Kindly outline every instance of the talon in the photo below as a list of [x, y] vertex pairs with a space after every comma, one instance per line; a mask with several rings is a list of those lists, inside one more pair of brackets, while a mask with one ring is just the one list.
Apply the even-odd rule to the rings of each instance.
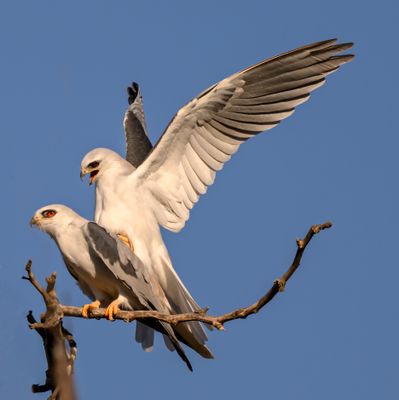
[[82, 315], [84, 318], [88, 318], [88, 314], [90, 310], [97, 309], [100, 307], [101, 303], [99, 300], [95, 300], [95, 301], [89, 304], [87, 304], [83, 305], [82, 310]]
[[119, 305], [124, 301], [120, 299], [116, 299], [109, 304], [105, 311], [105, 317], [112, 321], [113, 319], [114, 321], [114, 315], [116, 315], [120, 310]]
[[134, 247], [133, 245], [130, 241], [127, 235], [123, 234], [117, 234], [118, 238], [133, 252], [134, 252]]

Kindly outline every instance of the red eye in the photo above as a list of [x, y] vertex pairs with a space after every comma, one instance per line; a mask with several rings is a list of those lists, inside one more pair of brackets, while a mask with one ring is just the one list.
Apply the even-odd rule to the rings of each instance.
[[55, 216], [56, 215], [56, 211], [54, 210], [46, 210], [42, 212], [42, 216], [45, 218], [50, 218]]

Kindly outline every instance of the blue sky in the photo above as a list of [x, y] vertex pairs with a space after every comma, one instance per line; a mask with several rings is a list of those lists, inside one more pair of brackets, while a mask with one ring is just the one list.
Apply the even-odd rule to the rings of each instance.
[[3, 313], [0, 331], [0, 392], [3, 398], [31, 399], [30, 384], [44, 381], [45, 360], [39, 337], [28, 329], [24, 316], [32, 308], [37, 316], [44, 309], [40, 297], [21, 278], [27, 258], [33, 258], [34, 273], [41, 279], [54, 270], [58, 272], [58, 292], [62, 302], [81, 306], [86, 300], [65, 269], [54, 243], [40, 231], [29, 229], [28, 222], [35, 209], [55, 201], [67, 204], [91, 219], [94, 205], [94, 190], [78, 179], [81, 158], [91, 148], [103, 146], [124, 153], [122, 118], [127, 103], [125, 88], [133, 79], [141, 85], [149, 130], [154, 143], [170, 119], [183, 104], [211, 84], [262, 59], [310, 42], [334, 37], [355, 43], [356, 59], [336, 73], [293, 116], [274, 129], [246, 143], [221, 172], [207, 194], [194, 209], [187, 227], [179, 234], [164, 233], [176, 269], [200, 304], [216, 314], [254, 302], [288, 266], [295, 252], [295, 237], [303, 236], [311, 224], [332, 220], [335, 227], [315, 238], [304, 257], [303, 266], [287, 285], [287, 290], [256, 316], [227, 324], [225, 332], [211, 332], [209, 344], [217, 359], [205, 360], [188, 350], [195, 372], [190, 374], [177, 356], [166, 351], [160, 339], [153, 353], [145, 354], [133, 340], [134, 326], [103, 321], [65, 320], [78, 341], [77, 384], [81, 399], [98, 399], [136, 397], [216, 398], [333, 399], [398, 399], [398, 283], [397, 240], [399, 190], [398, 186], [397, 81], [398, 5], [393, 1], [365, 2], [287, 1], [149, 2], [117, 1], [53, 2], [12, 1], [0, 4], [1, 77], [0, 106], [2, 205], [0, 305]]

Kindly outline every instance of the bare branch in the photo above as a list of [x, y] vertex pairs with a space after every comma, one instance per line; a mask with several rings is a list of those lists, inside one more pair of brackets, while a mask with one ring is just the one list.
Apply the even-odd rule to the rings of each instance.
[[[278, 292], [284, 291], [286, 283], [299, 267], [304, 252], [309, 243], [316, 234], [325, 229], [331, 228], [332, 222], [325, 222], [327, 223], [312, 226], [308, 232], [304, 239], [297, 240], [297, 250], [293, 262], [286, 272], [278, 279], [274, 281], [272, 286], [266, 294], [253, 304], [247, 307], [241, 308], [219, 316], [211, 316], [206, 314], [207, 309], [200, 310], [199, 312], [174, 315], [163, 314], [155, 311], [119, 311], [113, 318], [128, 322], [150, 318], [157, 319], [175, 325], [182, 322], [193, 321], [199, 321], [215, 327], [220, 330], [224, 329], [224, 323], [237, 319], [243, 319], [257, 312], [273, 299]], [[82, 308], [78, 307], [61, 305], [61, 309], [64, 316], [77, 317], [82, 317]], [[89, 310], [91, 318], [101, 319], [106, 318], [104, 309]]]
[[[46, 279], [47, 286], [45, 290], [36, 279], [31, 270], [31, 260], [26, 266], [27, 276], [23, 278], [29, 281], [43, 297], [46, 305], [46, 311], [41, 317], [41, 322], [37, 324], [31, 312], [27, 317], [31, 328], [36, 330], [42, 337], [48, 363], [48, 369], [46, 373], [46, 381], [44, 385], [33, 385], [31, 389], [35, 392], [53, 391], [50, 399], [72, 400], [76, 399], [72, 377], [73, 362], [76, 356], [76, 344], [72, 336], [62, 325], [62, 318], [65, 316], [82, 318], [82, 307], [60, 305], [55, 289], [56, 277], [55, 273]], [[166, 322], [173, 325], [189, 321], [199, 321], [223, 331], [225, 323], [237, 319], [243, 319], [259, 311], [275, 297], [277, 293], [283, 291], [287, 282], [298, 269], [304, 252], [313, 237], [321, 231], [333, 225], [329, 222], [319, 225], [315, 225], [310, 228], [304, 239], [298, 239], [296, 253], [292, 263], [288, 269], [279, 279], [275, 280], [268, 292], [252, 305], [218, 316], [207, 315], [208, 308], [203, 309], [198, 312], [174, 315], [163, 314], [155, 311], [119, 311], [113, 318], [128, 322], [151, 318]], [[90, 318], [102, 319], [106, 318], [104, 309], [94, 309], [90, 311]], [[69, 352], [66, 351], [65, 340], [69, 342]]]
[[37, 290], [42, 296], [45, 301], [48, 297], [48, 295], [46, 291], [45, 290], [36, 279], [31, 269], [32, 265], [32, 260], [28, 260], [27, 265], [26, 263], [25, 269], [27, 273], [27, 276], [23, 276], [22, 279], [25, 279], [29, 281]]
[[[32, 385], [32, 392], [37, 393], [52, 391], [50, 399], [59, 400], [75, 400], [76, 398], [74, 386], [72, 378], [72, 369], [74, 360], [76, 356], [76, 344], [70, 332], [63, 328], [62, 323], [63, 313], [55, 290], [56, 274], [54, 273], [46, 279], [47, 287], [45, 290], [36, 279], [31, 270], [32, 263], [30, 259], [26, 265], [27, 277], [22, 277], [30, 282], [42, 296], [46, 305], [46, 312], [41, 315], [41, 323], [36, 322], [31, 310], [27, 316], [30, 328], [36, 330], [43, 340], [48, 366], [46, 373], [46, 380], [44, 385]], [[65, 341], [68, 340], [69, 348], [69, 353], [66, 349]]]

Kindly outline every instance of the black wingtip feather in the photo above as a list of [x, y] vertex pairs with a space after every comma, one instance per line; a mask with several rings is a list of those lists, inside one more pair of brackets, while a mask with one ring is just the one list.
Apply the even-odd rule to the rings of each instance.
[[346, 43], [342, 43], [336, 44], [317, 50], [315, 50], [311, 52], [312, 56], [316, 56], [327, 52], [335, 51], [336, 53], [340, 53], [353, 47], [354, 43], [352, 42], [348, 42]]
[[138, 83], [134, 82], [132, 82], [132, 83], [127, 89], [128, 99], [128, 103], [129, 105], [133, 104], [137, 97], [139, 93], [139, 87]]
[[184, 351], [178, 342], [179, 341], [172, 339], [174, 338], [169, 337], [178, 354], [180, 357], [185, 363], [190, 371], [193, 372], [193, 369], [191, 364], [189, 360]]

